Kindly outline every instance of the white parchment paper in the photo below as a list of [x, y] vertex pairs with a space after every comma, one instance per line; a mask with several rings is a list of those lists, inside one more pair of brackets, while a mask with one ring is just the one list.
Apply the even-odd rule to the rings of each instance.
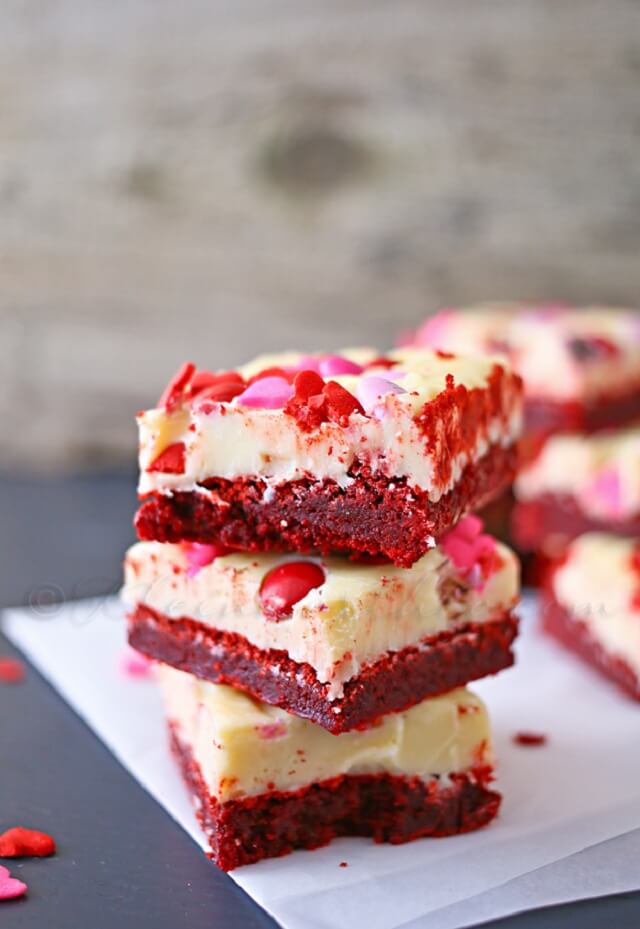
[[[470, 835], [438, 840], [423, 840], [403, 846], [377, 846], [364, 839], [341, 839], [328, 847], [238, 869], [231, 876], [287, 929], [388, 929], [428, 925], [429, 929], [453, 929], [533, 906], [640, 887], [638, 856], [628, 851], [638, 847], [638, 837], [630, 836], [614, 853], [615, 866], [602, 870], [602, 848], [589, 850], [550, 870], [549, 864], [640, 827], [640, 707], [536, 632], [531, 599], [522, 606], [523, 624], [516, 668], [472, 686], [489, 703], [499, 764], [499, 787], [505, 798], [499, 819], [487, 829]], [[160, 700], [151, 681], [126, 678], [120, 667], [125, 638], [122, 610], [117, 600], [72, 602], [41, 615], [25, 609], [6, 612], [4, 629], [132, 773], [201, 846], [205, 845], [167, 748]], [[513, 733], [524, 729], [545, 732], [549, 742], [541, 748], [523, 748], [512, 743]]]

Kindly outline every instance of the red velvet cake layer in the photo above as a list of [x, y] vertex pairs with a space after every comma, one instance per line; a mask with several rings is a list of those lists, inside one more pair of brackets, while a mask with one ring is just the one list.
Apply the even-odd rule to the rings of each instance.
[[129, 641], [132, 646], [149, 657], [214, 683], [226, 684], [245, 691], [257, 699], [308, 719], [335, 734], [369, 725], [382, 715], [407, 709], [428, 697], [441, 694], [509, 666], [514, 662], [512, 644], [517, 632], [517, 620], [510, 612], [493, 621], [466, 625], [455, 631], [442, 633], [400, 651], [387, 653], [382, 659], [363, 668], [359, 675], [345, 683], [343, 697], [330, 701], [327, 695], [328, 685], [319, 682], [311, 665], [294, 662], [284, 650], [260, 650], [241, 635], [217, 630], [188, 618], [171, 620], [140, 604], [129, 618]]
[[466, 468], [453, 490], [434, 503], [429, 500], [426, 493], [410, 488], [404, 479], [391, 479], [362, 465], [353, 468], [350, 475], [354, 480], [346, 489], [331, 481], [318, 483], [307, 480], [282, 484], [274, 488], [269, 500], [265, 500], [265, 488], [262, 482], [249, 479], [207, 481], [203, 487], [207, 492], [177, 492], [153, 495], [141, 504], [135, 522], [140, 540], [215, 542], [237, 549], [255, 551], [343, 551], [385, 556], [400, 567], [409, 567], [428, 550], [431, 538], [438, 539], [466, 513], [483, 506], [500, 494], [513, 479], [517, 463], [517, 449], [494, 447], [486, 456]]
[[541, 616], [543, 629], [609, 679], [617, 683], [620, 688], [633, 698], [640, 701], [640, 679], [632, 667], [622, 659], [607, 652], [590, 631], [586, 624], [566, 610], [555, 598], [548, 586], [541, 601]]
[[562, 547], [571, 540], [589, 531], [610, 532], [627, 537], [640, 537], [640, 513], [635, 518], [622, 521], [608, 521], [598, 520], [584, 513], [575, 498], [567, 495], [545, 494], [533, 500], [516, 503], [512, 512], [511, 525], [512, 536], [518, 548], [524, 551], [542, 550], [551, 535], [555, 550], [546, 554], [557, 556], [562, 553]]
[[174, 727], [170, 725], [172, 748], [196, 807], [196, 815], [210, 843], [212, 860], [225, 871], [266, 858], [285, 855], [297, 849], [316, 849], [341, 836], [367, 836], [379, 843], [401, 844], [425, 836], [441, 837], [472, 831], [488, 824], [498, 813], [501, 796], [489, 787], [493, 772], [485, 767], [450, 775], [447, 786], [440, 787], [437, 779], [428, 784], [419, 779], [385, 775], [344, 775], [291, 792], [276, 792], [220, 803], [211, 796], [189, 749], [181, 743]]
[[640, 392], [635, 388], [627, 394], [601, 397], [597, 404], [586, 405], [577, 401], [555, 402], [528, 397], [525, 401], [524, 418], [524, 429], [525, 435], [537, 434], [543, 437], [560, 432], [595, 432], [603, 429], [623, 427], [640, 418]]

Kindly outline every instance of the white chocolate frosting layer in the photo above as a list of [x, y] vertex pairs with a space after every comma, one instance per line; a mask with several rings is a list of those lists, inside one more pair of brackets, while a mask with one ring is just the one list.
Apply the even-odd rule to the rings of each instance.
[[[470, 307], [444, 310], [427, 319], [416, 335], [416, 344], [456, 352], [503, 352], [524, 380], [526, 397], [560, 401], [575, 400], [585, 402], [596, 400], [600, 395], [614, 395], [640, 388], [640, 313], [633, 310], [602, 307], [573, 308], [551, 305], [546, 306], [522, 303], [485, 303]], [[615, 353], [593, 351], [588, 359], [580, 359], [571, 346], [573, 340], [590, 340], [607, 339], [616, 349]]]
[[173, 620], [187, 616], [216, 629], [240, 634], [260, 649], [284, 649], [292, 660], [312, 666], [320, 682], [329, 684], [329, 698], [341, 697], [344, 683], [359, 674], [360, 669], [391, 651], [418, 644], [425, 637], [470, 622], [487, 622], [515, 606], [519, 591], [519, 566], [515, 556], [506, 546], [496, 545], [495, 568], [480, 589], [474, 589], [439, 547], [431, 550], [407, 570], [389, 565], [361, 565], [338, 558], [307, 559], [323, 566], [326, 581], [295, 604], [290, 618], [270, 622], [262, 612], [258, 599], [261, 583], [269, 571], [283, 562], [303, 560], [298, 556], [238, 553], [219, 557], [191, 576], [184, 546], [165, 543], [143, 542], [135, 544], [126, 555], [123, 599], [130, 605], [143, 603]]
[[221, 802], [273, 791], [291, 791], [341, 775], [389, 773], [398, 776], [417, 777], [428, 780], [492, 763], [488, 715], [481, 700], [465, 689], [454, 690], [447, 695], [428, 699], [404, 712], [385, 716], [378, 724], [367, 730], [332, 735], [318, 725], [257, 701], [228, 687], [201, 681], [183, 672], [159, 665], [157, 670], [164, 697], [167, 716], [176, 728], [181, 742], [190, 748], [212, 796]]
[[634, 552], [638, 550], [638, 541], [597, 533], [590, 533], [577, 538], [569, 547], [567, 560], [553, 575], [553, 591], [558, 602], [586, 626], [609, 654], [620, 657], [640, 675], [640, 608], [633, 603], [640, 590], [640, 571], [632, 565]]
[[[428, 437], [415, 419], [422, 409], [446, 390], [448, 377], [452, 375], [455, 384], [487, 391], [487, 401], [497, 395], [488, 391], [497, 364], [505, 363], [494, 358], [443, 358], [430, 351], [404, 350], [387, 354], [397, 362], [394, 367], [367, 368], [361, 375], [345, 374], [330, 377], [355, 396], [363, 379], [378, 377], [402, 387], [403, 393], [386, 393], [368, 415], [353, 411], [345, 425], [328, 420], [309, 432], [302, 431], [294, 417], [279, 409], [257, 409], [244, 406], [237, 397], [229, 402], [210, 404], [206, 411], [187, 403], [168, 413], [165, 409], [148, 410], [138, 415], [139, 438], [140, 494], [176, 490], [191, 491], [208, 478], [235, 479], [245, 477], [264, 480], [265, 492], [273, 485], [300, 479], [332, 480], [345, 487], [353, 480], [348, 473], [354, 462], [361, 462], [389, 477], [406, 478], [411, 486], [426, 491], [434, 502], [454, 487], [465, 465], [485, 455], [491, 445], [511, 446], [521, 433], [521, 391], [518, 379], [508, 373], [502, 378], [500, 399], [487, 423], [478, 422], [474, 443], [454, 454], [451, 471], [442, 472], [442, 461], [448, 459], [453, 435], [435, 427]], [[185, 445], [185, 465], [183, 474], [161, 473], [149, 469], [161, 453], [178, 442]], [[246, 378], [273, 366], [285, 367], [300, 362], [301, 355], [264, 356], [238, 370]], [[346, 350], [341, 357], [363, 364], [375, 359], [375, 353], [369, 349]], [[463, 435], [460, 424], [454, 424], [457, 436]]]
[[544, 494], [569, 495], [575, 499], [584, 513], [596, 519], [623, 520], [640, 514], [640, 427], [626, 430], [588, 436], [555, 436], [549, 439], [536, 459], [520, 473], [514, 488], [517, 499], [524, 501], [532, 500]]

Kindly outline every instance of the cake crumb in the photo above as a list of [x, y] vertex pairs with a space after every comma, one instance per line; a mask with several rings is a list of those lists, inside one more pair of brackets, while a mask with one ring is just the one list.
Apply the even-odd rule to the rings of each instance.
[[546, 735], [543, 733], [528, 731], [521, 731], [513, 734], [513, 742], [518, 745], [528, 747], [538, 747], [546, 744], [548, 740]]
[[344, 868], [348, 867], [348, 862], [346, 861], [342, 861], [339, 863], [339, 867]]

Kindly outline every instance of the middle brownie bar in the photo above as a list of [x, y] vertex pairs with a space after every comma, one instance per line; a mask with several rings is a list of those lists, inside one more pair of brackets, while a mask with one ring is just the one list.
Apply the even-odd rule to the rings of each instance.
[[514, 553], [483, 533], [478, 518], [469, 516], [408, 570], [388, 564], [364, 564], [333, 558], [240, 554], [218, 555], [214, 546], [149, 542], [134, 544], [126, 557], [124, 598], [130, 606], [129, 639], [132, 646], [152, 658], [205, 679], [239, 688], [260, 700], [309, 719], [335, 734], [368, 725], [384, 714], [401, 711], [433, 695], [443, 693], [513, 664], [512, 644], [518, 625], [512, 611], [518, 596], [519, 570]]

